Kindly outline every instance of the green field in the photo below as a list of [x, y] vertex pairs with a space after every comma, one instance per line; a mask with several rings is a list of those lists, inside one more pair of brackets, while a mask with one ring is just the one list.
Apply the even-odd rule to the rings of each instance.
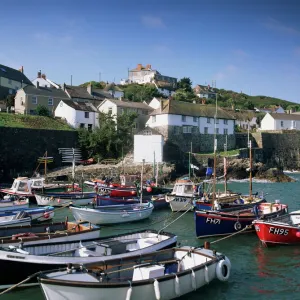
[[0, 126], [4, 127], [27, 128], [38, 129], [61, 130], [75, 130], [63, 121], [50, 117], [38, 116], [26, 115], [12, 114], [4, 113], [0, 113]]

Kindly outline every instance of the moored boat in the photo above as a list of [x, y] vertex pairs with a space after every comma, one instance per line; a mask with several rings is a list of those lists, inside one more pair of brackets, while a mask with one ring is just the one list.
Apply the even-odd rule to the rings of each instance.
[[87, 205], [93, 202], [94, 201], [94, 197], [76, 196], [72, 197], [71, 195], [69, 198], [64, 198], [51, 196], [44, 194], [35, 194], [36, 201], [39, 206], [66, 206], [71, 204], [82, 205]]
[[91, 208], [70, 206], [70, 209], [74, 217], [77, 221], [87, 221], [93, 224], [115, 224], [124, 223], [142, 220], [148, 218], [151, 214], [154, 207], [150, 201], [149, 203], [133, 204], [119, 205], [115, 205], [99, 207]]
[[0, 228], [14, 227], [19, 226], [27, 226], [31, 224], [31, 219], [27, 214], [23, 212], [19, 212], [18, 214], [6, 216], [1, 216], [0, 219]]
[[32, 244], [28, 245], [24, 244], [17, 247], [10, 247], [7, 245], [0, 246], [0, 263], [2, 268], [6, 270], [5, 276], [0, 277], [0, 288], [5, 288], [23, 280], [28, 276], [36, 272], [64, 266], [69, 263], [78, 265], [101, 262], [111, 259], [123, 259], [127, 257], [133, 256], [155, 251], [176, 245], [177, 239], [175, 235], [169, 233], [146, 230], [129, 233], [82, 241], [78, 240], [74, 241], [62, 242]]
[[114, 260], [101, 263], [85, 268], [74, 267], [70, 266], [66, 270], [44, 272], [39, 277], [40, 285], [47, 300], [61, 300], [70, 299], [74, 300], [97, 299], [110, 299], [119, 300], [128, 299], [132, 300], [173, 299], [187, 294], [202, 287], [207, 284], [216, 279], [220, 281], [227, 281], [230, 276], [231, 264], [228, 258], [222, 254], [208, 249], [193, 249], [190, 247], [182, 247], [173, 249], [165, 250], [121, 260]]
[[10, 195], [6, 195], [5, 197], [4, 195], [4, 199], [0, 200], [0, 211], [6, 211], [18, 209], [20, 210], [23, 209], [28, 208], [29, 204], [29, 199], [24, 197], [14, 196]]
[[213, 211], [199, 210], [195, 211], [195, 218], [196, 234], [198, 238], [209, 237], [209, 236], [228, 235], [242, 230], [247, 231], [249, 226], [251, 225], [254, 220], [258, 218], [263, 219], [270, 219], [280, 215], [283, 215], [287, 213], [288, 207], [287, 205], [278, 203], [278, 201], [275, 203], [262, 203], [251, 208], [242, 209], [238, 208], [234, 208], [226, 209], [219, 211]]
[[276, 245], [280, 244], [287, 245], [291, 245], [300, 244], [300, 210], [294, 211], [286, 215], [281, 216], [268, 220], [254, 220], [253, 223], [256, 233], [258, 237], [265, 246]]

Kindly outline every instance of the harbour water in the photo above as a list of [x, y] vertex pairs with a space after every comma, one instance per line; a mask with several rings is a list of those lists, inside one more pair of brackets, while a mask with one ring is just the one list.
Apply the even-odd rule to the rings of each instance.
[[[264, 248], [260, 243], [255, 233], [248, 233], [234, 236], [214, 244], [212, 248], [224, 253], [229, 257], [232, 263], [231, 275], [228, 282], [224, 282], [214, 281], [203, 288], [195, 292], [180, 298], [184, 300], [202, 299], [213, 300], [233, 300], [248, 299], [258, 300], [262, 299], [275, 300], [295, 300], [300, 299], [300, 246], [280, 246], [269, 248]], [[292, 176], [299, 182], [289, 183], [254, 183], [253, 187], [253, 191], [264, 192], [267, 200], [272, 201], [278, 199], [283, 203], [289, 204], [289, 211], [300, 210], [300, 175], [293, 175]], [[182, 245], [199, 246], [203, 245], [204, 240], [200, 240], [196, 239], [194, 226], [193, 213], [188, 213], [165, 229], [178, 235], [178, 240]], [[101, 232], [102, 236], [121, 233], [132, 230], [136, 230], [148, 227], [149, 228], [160, 229], [165, 225], [163, 221], [159, 222], [170, 215], [170, 210], [163, 210], [161, 211], [155, 211], [149, 219], [142, 222], [108, 227], [102, 227]], [[39, 287], [35, 287], [30, 289], [16, 290], [1, 297], [1, 300], [42, 300], [43, 296]], [[228, 184], [231, 190], [243, 193], [248, 193], [248, 182], [234, 182]], [[55, 219], [60, 221], [64, 219], [67, 214], [71, 220], [72, 216], [67, 208], [57, 212]], [[5, 270], [1, 270], [1, 276], [5, 276]], [[218, 237], [209, 239], [211, 241], [219, 239]]]

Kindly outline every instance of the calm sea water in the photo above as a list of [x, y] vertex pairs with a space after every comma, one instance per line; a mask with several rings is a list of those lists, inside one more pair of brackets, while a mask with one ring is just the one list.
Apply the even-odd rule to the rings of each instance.
[[[230, 259], [232, 263], [232, 267], [231, 276], [228, 282], [223, 283], [218, 281], [214, 281], [203, 288], [195, 292], [180, 298], [184, 300], [202, 299], [217, 300], [229, 299], [231, 300], [250, 299], [261, 300], [259, 299], [278, 300], [292, 299], [295, 300], [300, 299], [300, 246], [281, 246], [270, 248], [263, 248], [255, 234], [249, 233], [227, 239], [218, 243], [214, 244], [213, 248], [227, 255]], [[254, 183], [254, 191], [263, 191], [266, 195], [267, 200], [273, 201], [276, 199], [280, 199], [282, 203], [288, 203], [290, 211], [300, 210], [300, 182], [292, 183]], [[199, 240], [195, 238], [195, 233], [193, 217], [193, 213], [188, 213], [165, 230], [178, 234], [178, 240], [182, 245], [197, 246], [203, 245], [203, 240]], [[142, 222], [102, 228], [101, 232], [102, 236], [121, 233], [131, 230], [144, 228], [155, 222], [150, 228], [159, 229], [164, 225], [164, 222], [157, 223], [170, 214], [170, 210], [164, 210], [160, 211], [155, 211], [149, 219]], [[17, 290], [1, 297], [1, 300], [40, 300], [44, 298], [39, 287], [29, 288], [30, 289]], [[229, 184], [229, 189], [239, 192], [248, 193], [248, 183], [244, 182], [242, 183], [234, 182]], [[67, 214], [71, 217], [68, 209], [58, 211], [55, 220], [63, 220]], [[293, 175], [294, 178], [300, 181], [300, 175]], [[1, 270], [1, 276], [5, 276], [5, 270]], [[212, 241], [219, 238], [209, 239]]]

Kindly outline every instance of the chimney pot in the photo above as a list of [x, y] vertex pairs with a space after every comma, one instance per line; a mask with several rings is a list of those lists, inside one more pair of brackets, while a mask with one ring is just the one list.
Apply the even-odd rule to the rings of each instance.
[[42, 74], [41, 77], [46, 80], [46, 75], [44, 74]]
[[37, 74], [37, 78], [41, 78], [41, 69]]
[[137, 70], [140, 71], [142, 70], [142, 64], [138, 64], [137, 66]]

